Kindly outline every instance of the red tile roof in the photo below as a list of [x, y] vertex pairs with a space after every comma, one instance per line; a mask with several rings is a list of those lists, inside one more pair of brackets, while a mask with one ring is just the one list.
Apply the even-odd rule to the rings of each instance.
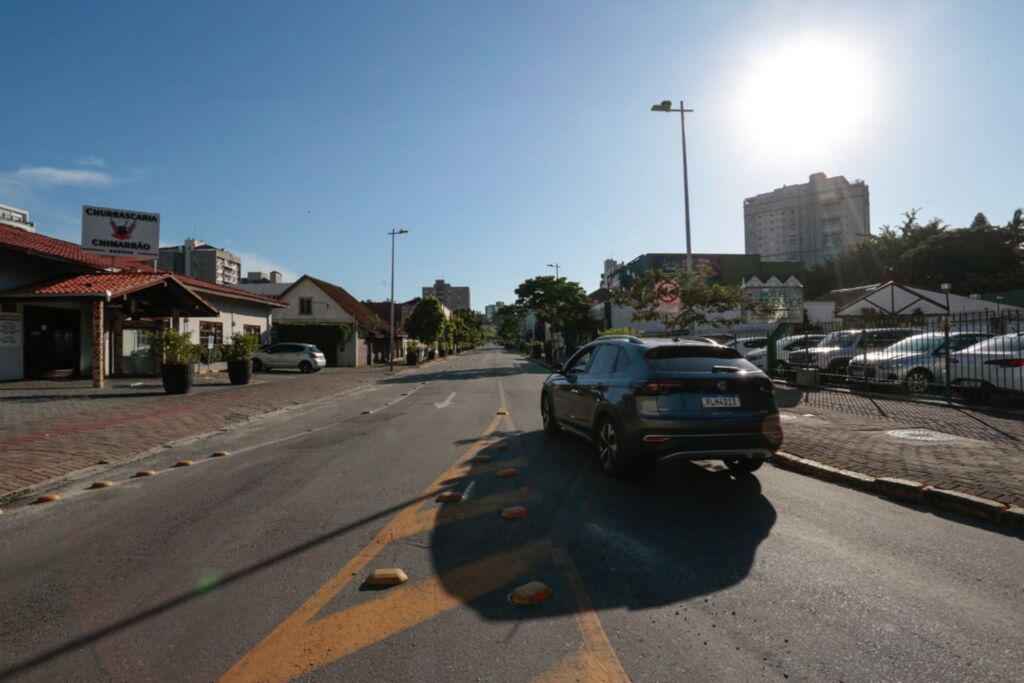
[[[0, 248], [5, 248], [103, 269], [109, 268], [112, 264], [111, 257], [85, 252], [78, 244], [30, 232], [0, 222]], [[114, 258], [113, 263], [117, 268], [136, 270], [140, 267], [140, 261], [122, 258]]]
[[170, 277], [167, 273], [149, 273], [133, 272], [131, 273], [95, 273], [78, 275], [44, 284], [24, 288], [7, 294], [77, 295], [99, 294], [110, 291], [112, 297], [120, 296], [152, 285]]
[[285, 293], [304, 279], [307, 279], [316, 285], [358, 321], [371, 330], [380, 333], [388, 333], [389, 325], [344, 289], [344, 288], [308, 275], [303, 275], [284, 292], [280, 295], [282, 299]]
[[176, 278], [190, 288], [195, 289], [204, 290], [211, 293], [246, 299], [261, 303], [278, 307], [285, 307], [288, 306], [279, 299], [262, 295], [239, 288], [227, 285], [217, 284], [189, 276], [178, 274], [174, 274]]

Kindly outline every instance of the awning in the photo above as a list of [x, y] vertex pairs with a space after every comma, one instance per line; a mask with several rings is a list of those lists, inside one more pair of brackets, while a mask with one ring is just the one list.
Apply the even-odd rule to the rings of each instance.
[[13, 291], [0, 293], [0, 301], [105, 301], [112, 308], [122, 308], [129, 317], [210, 317], [218, 315], [218, 310], [170, 273], [123, 272], [119, 273], [99, 273], [78, 275]]

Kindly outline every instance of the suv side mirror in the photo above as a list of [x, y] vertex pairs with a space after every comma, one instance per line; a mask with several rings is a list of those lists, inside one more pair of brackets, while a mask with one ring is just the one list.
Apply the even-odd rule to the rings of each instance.
[[560, 364], [556, 363], [551, 365], [550, 370], [552, 374], [561, 374], [562, 372], [562, 367]]

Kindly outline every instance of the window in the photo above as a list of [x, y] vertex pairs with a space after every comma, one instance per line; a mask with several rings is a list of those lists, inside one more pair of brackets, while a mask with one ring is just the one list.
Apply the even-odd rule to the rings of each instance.
[[610, 345], [599, 345], [591, 362], [589, 370], [589, 374], [602, 375], [607, 375], [612, 373], [615, 365], [618, 349]]
[[256, 325], [243, 325], [243, 333], [246, 335], [251, 335], [260, 336], [261, 332], [260, 326]]
[[200, 339], [200, 344], [204, 346], [208, 343], [208, 337], [213, 336], [215, 344], [223, 344], [223, 324], [219, 322], [200, 321], [199, 325]]
[[581, 352], [566, 365], [566, 373], [575, 373], [582, 374], [587, 372], [587, 368], [593, 356], [594, 349], [590, 348]]
[[313, 301], [311, 297], [299, 297], [299, 315], [312, 315]]
[[618, 353], [614, 371], [617, 374], [622, 373], [628, 370], [630, 363], [627, 353], [621, 349], [618, 349]]

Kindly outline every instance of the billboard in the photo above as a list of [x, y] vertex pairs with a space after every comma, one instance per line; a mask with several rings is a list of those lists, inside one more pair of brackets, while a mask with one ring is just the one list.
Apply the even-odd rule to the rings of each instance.
[[159, 254], [159, 214], [148, 212], [88, 206], [83, 206], [82, 221], [82, 250], [118, 256], [141, 257], [156, 258]]

